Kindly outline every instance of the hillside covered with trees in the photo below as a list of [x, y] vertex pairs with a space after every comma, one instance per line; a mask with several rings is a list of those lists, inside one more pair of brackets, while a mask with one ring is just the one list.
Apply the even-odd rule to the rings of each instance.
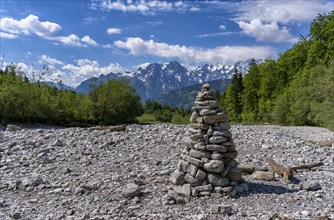
[[298, 42], [290, 49], [281, 54], [277, 60], [268, 59], [259, 64], [253, 63], [247, 74], [243, 77], [238, 73], [234, 74], [232, 81], [226, 90], [220, 101], [221, 105], [228, 111], [231, 122], [284, 124], [285, 125], [302, 125], [319, 126], [334, 129], [334, 11], [327, 14], [319, 14], [311, 23], [309, 35], [300, 37]]

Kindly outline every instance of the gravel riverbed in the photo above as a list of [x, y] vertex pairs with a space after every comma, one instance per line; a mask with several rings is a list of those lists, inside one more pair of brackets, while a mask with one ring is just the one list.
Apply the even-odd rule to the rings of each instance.
[[[261, 168], [268, 167], [264, 159], [269, 156], [281, 164], [288, 167], [319, 162], [323, 162], [324, 165], [308, 170], [296, 172], [288, 182], [277, 175], [275, 181], [254, 180], [250, 175], [242, 175], [249, 189], [234, 197], [213, 198], [209, 197], [185, 197], [180, 204], [169, 205], [167, 192], [172, 187], [168, 175], [175, 170], [180, 154], [184, 147], [184, 140], [186, 125], [174, 125], [166, 124], [144, 125], [133, 124], [127, 126], [125, 132], [111, 132], [107, 129], [81, 128], [66, 128], [47, 126], [36, 127], [30, 126], [16, 126], [0, 127], [0, 219], [60, 219], [214, 219], [334, 219], [334, 133], [324, 128], [310, 127], [290, 127], [266, 125], [232, 125], [231, 131], [238, 151], [237, 161], [242, 165]], [[138, 196], [125, 196], [124, 191], [130, 182], [139, 187]], [[232, 207], [231, 213], [214, 213], [211, 208], [216, 205], [224, 205]], [[318, 188], [313, 190], [301, 189], [300, 185], [311, 182], [317, 184]]]

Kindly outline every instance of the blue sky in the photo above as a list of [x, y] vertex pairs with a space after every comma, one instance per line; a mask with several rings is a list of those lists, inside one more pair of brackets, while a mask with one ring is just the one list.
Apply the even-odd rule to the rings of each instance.
[[334, 10], [334, 1], [318, 0], [306, 0], [302, 1], [294, 0], [265, 0], [257, 1], [253, 0], [237, 1], [146, 1], [76, 0], [71, 1], [31, 0], [18, 0], [14, 1], [2, 0], [0, 11], [1, 15], [0, 28], [0, 53], [3, 66], [9, 63], [16, 63], [29, 77], [33, 70], [38, 72], [43, 65], [48, 65], [50, 70], [44, 80], [54, 80], [60, 77], [65, 84], [75, 87], [83, 80], [95, 76], [112, 72], [134, 71], [140, 66], [155, 62], [161, 63], [176, 60], [191, 69], [204, 63], [215, 64], [230, 64], [252, 58], [263, 59], [267, 57], [276, 58], [279, 53], [289, 48], [298, 40], [299, 36], [308, 34], [310, 23], [318, 13], [324, 13]]

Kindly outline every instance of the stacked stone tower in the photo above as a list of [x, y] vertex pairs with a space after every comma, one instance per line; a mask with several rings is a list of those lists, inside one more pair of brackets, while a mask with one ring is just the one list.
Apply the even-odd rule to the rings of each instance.
[[210, 196], [213, 192], [216, 195], [227, 195], [236, 194], [235, 188], [241, 180], [241, 172], [237, 167], [237, 161], [235, 160], [237, 153], [230, 131], [230, 126], [227, 122], [227, 115], [225, 111], [218, 108], [218, 103], [215, 97], [215, 93], [206, 82], [202, 87], [195, 100], [190, 121], [191, 123], [188, 132], [185, 148], [181, 154], [177, 169], [171, 174], [170, 179], [174, 186], [173, 188], [176, 193], [188, 196]]

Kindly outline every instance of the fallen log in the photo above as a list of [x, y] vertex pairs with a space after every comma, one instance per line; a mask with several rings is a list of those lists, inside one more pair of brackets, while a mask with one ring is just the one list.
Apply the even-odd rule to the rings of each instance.
[[318, 162], [316, 163], [315, 163], [307, 165], [303, 165], [292, 167], [290, 167], [288, 168], [294, 171], [301, 170], [309, 170], [315, 167], [321, 166], [324, 165], [323, 162]]
[[[315, 167], [318, 167], [324, 165], [323, 162], [318, 162], [310, 164], [302, 165], [291, 167], [285, 167], [281, 165], [280, 165], [271, 158], [266, 158], [266, 160], [273, 171], [279, 174], [283, 175], [283, 179], [287, 180], [292, 174], [293, 172], [297, 172], [300, 170], [310, 170]], [[269, 169], [267, 168], [258, 168], [250, 166], [240, 165], [238, 167], [241, 171], [242, 173], [247, 174], [251, 174], [256, 171], [269, 171]]]

